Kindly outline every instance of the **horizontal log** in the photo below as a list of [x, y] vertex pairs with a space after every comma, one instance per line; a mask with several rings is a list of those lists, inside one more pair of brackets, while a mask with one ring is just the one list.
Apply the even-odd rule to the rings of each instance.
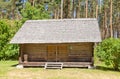
[[[93, 63], [91, 62], [61, 62], [63, 63], [63, 67], [87, 67], [91, 65]], [[26, 62], [28, 63], [21, 62], [23, 63], [19, 63], [22, 64], [24, 66], [41, 66], [41, 67], [45, 66], [45, 63], [47, 62]]]

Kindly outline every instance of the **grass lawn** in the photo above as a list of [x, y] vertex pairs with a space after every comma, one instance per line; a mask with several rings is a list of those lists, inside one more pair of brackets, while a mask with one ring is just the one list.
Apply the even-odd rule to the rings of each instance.
[[42, 68], [30, 68], [18, 69], [13, 65], [17, 64], [17, 61], [0, 61], [0, 79], [120, 79], [120, 72], [115, 71], [107, 69], [101, 67], [101, 69], [94, 69], [78, 68], [63, 68], [62, 70], [56, 69], [48, 69], [46, 70]]

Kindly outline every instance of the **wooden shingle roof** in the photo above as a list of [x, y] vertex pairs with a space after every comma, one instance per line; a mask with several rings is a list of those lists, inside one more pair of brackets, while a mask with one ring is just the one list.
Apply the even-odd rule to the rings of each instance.
[[23, 25], [15, 35], [11, 41], [9, 42], [12, 43], [20, 44], [25, 43], [68, 43], [85, 42], [100, 42], [101, 40], [100, 29], [99, 31], [98, 21], [96, 19], [92, 18], [85, 18], [83, 19], [67, 19], [51, 20], [30, 20], [26, 21]]

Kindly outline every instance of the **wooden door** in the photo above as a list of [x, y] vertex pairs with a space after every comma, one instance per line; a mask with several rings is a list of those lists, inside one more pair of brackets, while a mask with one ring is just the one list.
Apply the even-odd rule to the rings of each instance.
[[56, 58], [57, 53], [57, 49], [56, 45], [49, 45], [48, 47], [47, 58], [48, 63], [49, 62], [53, 62], [57, 61], [57, 56]]
[[68, 49], [67, 45], [62, 45], [58, 46], [58, 58], [60, 62], [67, 62], [68, 60]]

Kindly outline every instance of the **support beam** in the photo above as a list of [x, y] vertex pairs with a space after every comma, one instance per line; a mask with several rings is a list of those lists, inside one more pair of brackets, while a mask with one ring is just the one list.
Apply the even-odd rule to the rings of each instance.
[[91, 66], [94, 67], [94, 47], [95, 47], [93, 42], [92, 46], [93, 48], [92, 52], [92, 56], [91, 60], [92, 64]]
[[45, 52], [47, 52], [46, 57], [47, 55], [47, 60], [46, 60], [48, 63], [48, 45], [46, 46], [47, 48], [46, 47], [47, 51]]
[[19, 64], [22, 63], [22, 45], [20, 43], [19, 48], [19, 58], [18, 61], [19, 59]]
[[57, 59], [58, 54], [58, 50], [57, 49], [58, 49], [56, 44], [56, 61], [57, 63], [58, 57]]

